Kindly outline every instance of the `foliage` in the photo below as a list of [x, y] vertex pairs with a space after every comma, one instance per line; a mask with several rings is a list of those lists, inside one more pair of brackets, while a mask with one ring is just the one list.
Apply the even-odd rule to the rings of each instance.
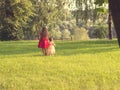
[[50, 32], [52, 37], [55, 39], [61, 39], [62, 34], [59, 29], [59, 28], [54, 29], [56, 30], [51, 30], [51, 32]]
[[[54, 37], [55, 39], [60, 39], [61, 36], [61, 40], [62, 38], [70, 38], [72, 34], [73, 35], [74, 34], [74, 31], [76, 27], [75, 21], [73, 20], [72, 21], [60, 21], [59, 23], [56, 23], [55, 25], [52, 26], [52, 27], [49, 27], [53, 29], [50, 31], [53, 37]], [[67, 33], [66, 35], [65, 33]], [[69, 35], [68, 35], [69, 34]]]
[[[11, 0], [13, 1], [7, 0], [3, 0], [5, 1], [0, 1], [0, 17], [1, 21], [0, 22], [0, 31], [2, 36], [1, 37], [2, 40], [11, 40], [26, 39], [32, 39], [36, 36], [40, 34], [39, 33], [42, 27], [46, 24], [48, 27], [48, 28], [56, 24], [58, 21], [67, 19], [66, 15], [66, 12], [69, 12], [64, 8], [65, 4], [69, 1], [65, 0], [66, 1], [60, 0], [26, 0]], [[49, 29], [52, 30], [53, 28]], [[65, 13], [63, 13], [64, 11]]]
[[38, 32], [40, 30], [42, 26], [46, 24], [48, 27], [49, 27], [58, 21], [62, 19], [63, 20], [65, 19], [63, 17], [66, 15], [62, 12], [64, 12], [64, 7], [63, 0], [48, 0], [50, 1], [46, 0], [48, 1], [42, 0], [40, 1], [36, 1], [35, 9], [36, 8], [38, 10], [37, 13], [38, 16], [36, 17], [37, 19], [37, 24], [39, 29]]
[[73, 35], [75, 27], [76, 28], [77, 27], [75, 23], [75, 20], [74, 19], [70, 21], [62, 21], [59, 25], [61, 31], [64, 29], [68, 29], [70, 31], [71, 35]]
[[101, 6], [96, 3], [100, 2], [98, 1], [97, 0], [95, 4], [95, 0], [88, 0], [90, 1], [86, 0], [76, 0], [76, 7], [77, 9], [73, 11], [73, 13], [76, 19], [76, 25], [78, 25], [78, 27], [81, 23], [81, 22], [85, 25], [87, 26], [88, 25], [90, 24], [88, 23], [92, 24], [96, 24], [100, 19], [104, 20], [107, 19], [107, 5], [105, 2], [103, 6]]
[[3, 13], [1, 17], [2, 17], [2, 22], [0, 22], [2, 26], [1, 31], [1, 40], [14, 40], [23, 39], [23, 28], [26, 27], [27, 24], [30, 20], [30, 16], [33, 16], [34, 15], [33, 11], [33, 7], [31, 2], [28, 0], [18, 0], [20, 1], [16, 0], [11, 0], [13, 1], [8, 0], [4, 0], [2, 8]]
[[101, 25], [97, 25], [99, 26], [93, 26], [92, 29], [94, 29], [90, 31], [91, 33], [92, 38], [100, 38], [98, 39], [106, 38], [107, 34], [107, 26]]
[[95, 4], [97, 4], [101, 6], [105, 3], [108, 3], [108, 0], [95, 0]]
[[[107, 18], [106, 20], [107, 14], [106, 15], [107, 9], [102, 6], [98, 5], [98, 2], [103, 2], [99, 0], [96, 1], [92, 0], [68, 0], [3, 0], [1, 1], [0, 2], [0, 40], [10, 40], [29, 39], [33, 39], [39, 36], [39, 33], [44, 25], [47, 25], [50, 32], [59, 33], [58, 37], [57, 34], [54, 37], [60, 38], [60, 34], [61, 32], [64, 37], [66, 36], [62, 33], [65, 33], [64, 30], [67, 29], [70, 34], [65, 37], [71, 37], [71, 35], [74, 36], [75, 29], [78, 27], [83, 27], [87, 28], [94, 23], [95, 24], [99, 23], [100, 22], [106, 22]], [[76, 3], [76, 9], [70, 9], [70, 6], [73, 5]], [[56, 29], [56, 25], [58, 28], [60, 29]], [[74, 17], [73, 15], [74, 12]], [[72, 11], [72, 15], [71, 13]], [[77, 23], [77, 27], [76, 25]]]
[[65, 39], [70, 38], [70, 34], [71, 35], [69, 30], [68, 29], [64, 29], [63, 31], [62, 29], [62, 39]]
[[76, 28], [74, 32], [74, 40], [88, 40], [89, 39], [88, 32], [85, 28]]

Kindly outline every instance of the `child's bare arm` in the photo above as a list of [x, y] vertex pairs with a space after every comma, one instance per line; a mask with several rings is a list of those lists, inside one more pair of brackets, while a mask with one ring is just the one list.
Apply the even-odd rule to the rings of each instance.
[[56, 46], [56, 45], [53, 41], [53, 45]]

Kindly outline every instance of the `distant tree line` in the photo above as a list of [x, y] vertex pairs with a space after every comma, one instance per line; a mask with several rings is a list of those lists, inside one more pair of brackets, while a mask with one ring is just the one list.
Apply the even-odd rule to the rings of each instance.
[[[107, 25], [108, 21], [108, 8], [106, 8], [108, 4], [108, 1], [102, 0], [55, 0], [3, 0], [1, 1], [0, 2], [0, 40], [12, 40], [31, 39], [38, 39], [39, 33], [44, 25], [47, 25], [48, 29], [53, 37], [56, 39], [62, 39], [79, 40], [93, 38], [104, 38], [108, 37], [108, 29], [109, 29]], [[71, 9], [71, 5], [73, 5], [74, 3], [74, 8]], [[111, 29], [113, 27], [112, 25]]]
[[1, 0], [0, 3], [0, 40], [15, 40], [32, 38], [38, 35], [39, 32], [44, 24], [48, 25], [49, 26], [53, 25], [52, 26], [60, 20], [64, 20], [65, 18], [65, 14], [63, 14], [64, 10], [63, 7], [65, 2], [62, 1], [64, 0]]

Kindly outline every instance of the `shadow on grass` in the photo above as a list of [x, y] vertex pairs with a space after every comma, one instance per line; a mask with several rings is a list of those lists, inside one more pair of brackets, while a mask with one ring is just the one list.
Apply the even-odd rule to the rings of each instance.
[[[65, 56], [69, 55], [82, 54], [92, 54], [105, 52], [109, 52], [114, 50], [118, 50], [119, 49], [117, 45], [117, 41], [115, 40], [110, 41], [106, 40], [98, 40], [96, 41], [88, 41], [72, 42], [65, 41], [61, 42], [63, 41], [56, 42], [56, 54], [59, 55]], [[29, 54], [34, 53], [33, 57], [34, 56], [40, 56], [40, 54], [38, 54], [42, 51], [37, 47], [38, 42], [34, 41], [36, 42], [30, 41], [32, 42], [23, 42], [25, 41], [19, 42], [20, 41], [16, 42], [0, 42], [0, 55], [9, 55], [24, 54]]]
[[23, 54], [35, 53], [39, 53], [41, 51], [37, 46], [38, 42], [34, 42], [30, 41], [31, 42], [21, 41], [12, 41], [8, 42], [9, 41], [5, 42], [0, 42], [0, 55], [10, 55]]
[[63, 52], [58, 52], [59, 55], [68, 55], [83, 54], [90, 54], [101, 53], [114, 51], [119, 49], [117, 45], [118, 45], [116, 40], [108, 41], [110, 40], [99, 40], [95, 41], [88, 41], [74, 42], [67, 42], [59, 43], [59, 45], [57, 49], [58, 50]]

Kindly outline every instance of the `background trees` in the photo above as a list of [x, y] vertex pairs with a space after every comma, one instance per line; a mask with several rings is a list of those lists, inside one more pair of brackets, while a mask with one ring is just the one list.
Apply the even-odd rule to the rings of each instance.
[[23, 39], [24, 35], [23, 37], [24, 28], [28, 27], [27, 26], [27, 23], [30, 22], [30, 17], [33, 16], [33, 8], [32, 3], [28, 0], [13, 0], [15, 1], [11, 0], [5, 0], [0, 3], [2, 3], [1, 8], [1, 23], [0, 21], [1, 26], [0, 30], [1, 34], [1, 40], [16, 40]]
[[[111, 17], [109, 11], [112, 10], [108, 8], [108, 1], [106, 0], [59, 0], [2, 0], [4, 1], [0, 1], [0, 40], [10, 40], [29, 39], [37, 39], [38, 36], [41, 29], [44, 25], [47, 25], [48, 29], [51, 33], [51, 36], [54, 36], [55, 39], [63, 39], [64, 37], [71, 38], [74, 40], [73, 37], [82, 36], [84, 37], [84, 35], [89, 35], [90, 38], [93, 38], [94, 36], [91, 32], [91, 30], [94, 34], [98, 28], [97, 26], [99, 25], [102, 27], [107, 27], [107, 24], [111, 25], [111, 27], [109, 27], [109, 31], [108, 33], [108, 28], [103, 30], [103, 29], [99, 31], [102, 32], [106, 31], [105, 32], [104, 38], [107, 38], [109, 35], [109, 38], [112, 38], [112, 32]], [[101, 34], [102, 37], [103, 33], [98, 33]], [[96, 38], [99, 38], [97, 35]], [[81, 31], [83, 30], [84, 32]], [[75, 33], [78, 32], [77, 34]], [[109, 12], [109, 16], [108, 14]], [[67, 31], [67, 35], [66, 33]]]
[[[109, 16], [112, 15], [113, 22], [115, 27], [115, 31], [116, 31], [119, 45], [120, 48], [120, 26], [119, 28], [120, 24], [119, 26], [120, 17], [119, 19], [120, 15], [119, 11], [120, 7], [120, 1], [118, 0], [115, 1], [111, 0], [96, 0], [96, 4], [103, 5], [104, 3], [108, 3], [109, 5], [109, 9], [110, 13]], [[111, 18], [112, 17], [108, 18], [111, 19]], [[109, 24], [111, 23], [110, 21]]]

